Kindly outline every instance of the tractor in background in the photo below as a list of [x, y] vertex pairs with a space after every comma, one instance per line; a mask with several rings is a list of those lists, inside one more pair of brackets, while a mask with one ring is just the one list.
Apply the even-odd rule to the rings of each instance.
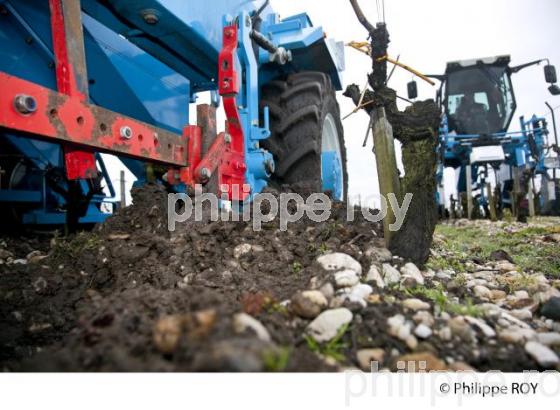
[[[177, 192], [191, 192], [198, 183], [230, 202], [246, 203], [269, 184], [302, 184], [316, 191], [329, 191], [336, 200], [346, 198], [347, 181], [343, 132], [335, 92], [341, 89], [344, 66], [344, 45], [329, 38], [305, 13], [285, 18], [276, 14], [268, 1], [215, 0], [211, 1], [149, 0], [0, 0], [0, 124], [0, 204], [3, 228], [9, 224], [40, 226], [81, 226], [104, 221], [118, 205], [103, 154], [114, 154], [137, 177], [136, 186], [154, 180]], [[189, 107], [204, 93], [210, 93], [211, 103], [197, 105], [197, 118], [189, 118]], [[216, 109], [225, 110], [226, 126], [220, 133], [216, 126]]]
[[[512, 80], [512, 75], [524, 69], [547, 61], [544, 69], [546, 81], [550, 84], [549, 91], [554, 95], [560, 95], [555, 67], [546, 60], [540, 60], [517, 66], [511, 66], [509, 56], [449, 62], [444, 75], [430, 75], [442, 82], [437, 94], [437, 101], [443, 112], [439, 136], [438, 201], [440, 212], [445, 209], [445, 199], [443, 191], [443, 170], [448, 167], [460, 170], [457, 185], [458, 198], [451, 201], [461, 203], [465, 216], [483, 216], [495, 218], [503, 208], [509, 208], [516, 214], [521, 214], [525, 208], [530, 214], [535, 215], [534, 186], [534, 176], [541, 176], [541, 192], [538, 203], [539, 210], [552, 213], [560, 211], [560, 204], [558, 200], [559, 182], [556, 176], [558, 158], [551, 155], [557, 144], [550, 143], [547, 121], [542, 117], [533, 116], [528, 120], [520, 117], [520, 131], [509, 131], [517, 106]], [[409, 83], [409, 98], [415, 98], [417, 93], [415, 83]], [[491, 185], [490, 170], [494, 172], [495, 180]]]

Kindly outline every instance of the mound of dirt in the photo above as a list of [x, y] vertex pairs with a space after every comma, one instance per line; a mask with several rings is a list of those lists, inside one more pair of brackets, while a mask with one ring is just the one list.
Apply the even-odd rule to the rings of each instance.
[[[357, 211], [355, 222], [346, 222], [346, 207], [340, 203], [334, 204], [331, 218], [327, 222], [315, 223], [306, 218], [281, 233], [277, 220], [264, 224], [261, 232], [254, 232], [250, 222], [219, 222], [185, 223], [172, 233], [167, 230], [167, 191], [160, 185], [148, 185], [133, 192], [134, 205], [120, 210], [92, 232], [78, 234], [70, 238], [9, 240], [4, 245], [12, 254], [7, 263], [0, 265], [0, 346], [0, 360], [5, 370], [64, 371], [201, 371], [224, 370], [252, 371], [278, 368], [291, 371], [327, 370], [332, 368], [310, 351], [302, 335], [306, 322], [289, 312], [282, 302], [310, 286], [310, 281], [321, 272], [314, 260], [319, 256], [330, 252], [343, 251], [368, 265], [364, 253], [369, 246], [382, 244], [380, 226], [365, 221]], [[239, 324], [241, 311], [248, 313], [263, 323], [271, 337], [256, 337], [250, 326]], [[201, 316], [212, 317], [203, 324], [197, 324], [196, 317]], [[171, 348], [158, 339], [174, 339]], [[290, 360], [277, 364], [285, 355], [288, 350]], [[166, 320], [176, 325], [170, 329], [165, 328]], [[164, 326], [163, 336], [158, 334], [158, 326]], [[14, 243], [26, 243], [19, 250]]]

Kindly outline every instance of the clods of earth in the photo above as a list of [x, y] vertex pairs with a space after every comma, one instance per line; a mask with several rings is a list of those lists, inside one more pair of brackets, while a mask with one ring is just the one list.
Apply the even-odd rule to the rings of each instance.
[[173, 233], [167, 230], [167, 195], [163, 188], [153, 185], [134, 191], [134, 205], [121, 210], [93, 231], [66, 238], [38, 233], [24, 238], [0, 238], [0, 365], [3, 371], [339, 371], [348, 369], [517, 371], [560, 369], [560, 219], [538, 219], [528, 224], [459, 221], [437, 227], [431, 259], [423, 270], [384, 249], [380, 226], [358, 218], [348, 223], [345, 204], [335, 203], [329, 221], [315, 223], [306, 219], [289, 225], [285, 232], [278, 229], [278, 221], [265, 223], [262, 230], [255, 233], [250, 222], [204, 222], [180, 224]]

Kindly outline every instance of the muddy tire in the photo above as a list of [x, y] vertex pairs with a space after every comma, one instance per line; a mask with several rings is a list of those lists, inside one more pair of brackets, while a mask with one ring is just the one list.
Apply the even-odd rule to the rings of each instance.
[[334, 199], [345, 200], [348, 192], [347, 185], [346, 156], [340, 112], [330, 77], [320, 72], [301, 72], [269, 83], [262, 88], [261, 109], [269, 106], [271, 136], [260, 144], [274, 155], [276, 166], [272, 179], [278, 185], [287, 184], [311, 190], [315, 192], [330, 191]]

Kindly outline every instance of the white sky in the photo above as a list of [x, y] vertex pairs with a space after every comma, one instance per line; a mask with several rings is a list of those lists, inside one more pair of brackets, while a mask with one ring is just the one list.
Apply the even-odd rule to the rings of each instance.
[[[443, 73], [447, 61], [507, 54], [511, 54], [513, 66], [542, 58], [549, 58], [557, 67], [560, 75], [560, 0], [385, 0], [386, 21], [391, 35], [390, 56], [401, 55], [401, 61], [425, 73], [432, 74]], [[348, 0], [271, 0], [272, 5], [278, 13], [285, 17], [306, 11], [315, 25], [322, 25], [329, 36], [342, 41], [365, 40], [367, 33], [357, 21]], [[366, 113], [357, 113], [344, 122], [348, 162], [350, 195], [355, 198], [360, 196], [364, 204], [372, 205], [372, 198], [367, 198], [378, 193], [375, 159], [371, 149], [371, 140], [368, 148], [361, 148], [368, 121]], [[555, 107], [560, 105], [560, 97], [553, 97], [548, 93], [542, 67], [536, 66], [516, 74], [513, 79], [518, 106], [512, 129], [517, 129], [519, 115], [545, 114], [547, 110], [544, 101], [548, 101]], [[367, 56], [347, 48], [346, 59], [345, 85], [356, 83], [362, 87], [371, 64]], [[398, 68], [389, 85], [406, 97], [406, 84], [413, 76]], [[377, 21], [376, 0], [361, 0], [360, 4], [372, 23]], [[436, 89], [419, 80], [419, 99], [434, 98]], [[351, 101], [339, 95], [339, 101], [343, 116], [354, 108]], [[446, 190], [451, 190], [454, 184], [451, 180], [446, 185]], [[127, 173], [127, 179], [132, 179], [132, 175]], [[110, 168], [115, 169], [113, 161]]]

